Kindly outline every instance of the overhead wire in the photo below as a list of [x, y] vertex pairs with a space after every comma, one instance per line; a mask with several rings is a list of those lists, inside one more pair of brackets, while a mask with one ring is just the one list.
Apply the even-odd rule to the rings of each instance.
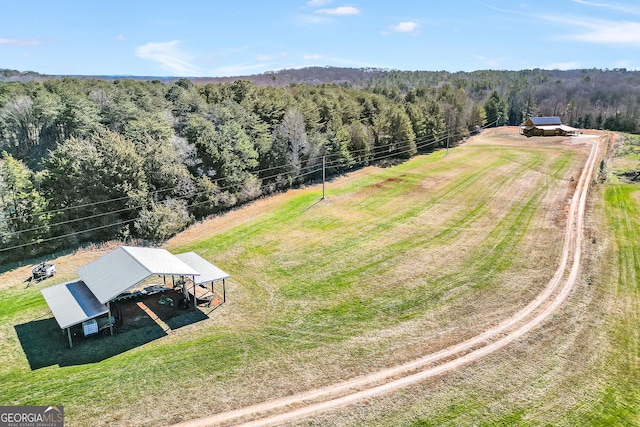
[[[133, 206], [131, 207], [112, 211], [108, 211], [93, 215], [89, 217], [82, 217], [50, 224], [29, 229], [21, 230], [4, 234], [13, 235], [59, 225], [80, 221], [87, 219], [95, 218], [138, 208], [143, 206]], [[69, 210], [101, 205], [101, 204], [110, 203], [131, 199], [134, 196], [122, 196], [120, 197], [87, 203], [39, 212], [36, 214], [40, 216], [55, 213], [61, 213]], [[266, 171], [281, 169], [290, 167], [290, 165], [284, 164], [256, 170], [247, 170], [253, 174], [259, 174]], [[155, 195], [166, 192], [181, 189], [181, 185], [172, 187], [150, 191], [149, 195]], [[373, 147], [378, 150], [388, 148], [400, 144], [405, 143], [409, 140], [392, 142], [381, 146]], [[340, 153], [332, 153], [323, 157], [329, 158], [336, 157], [340, 158], [343, 155]], [[209, 182], [215, 184], [229, 178], [227, 177], [221, 177]], [[367, 151], [366, 148], [350, 152], [350, 154], [356, 154]], [[259, 178], [263, 179], [271, 179], [279, 174]], [[7, 220], [15, 219], [19, 216], [8, 217]], [[177, 197], [179, 199], [185, 197]]]
[[[98, 218], [104, 216], [111, 215], [145, 207], [148, 203], [143, 204], [81, 217], [22, 230], [19, 230], [4, 234], [9, 236], [55, 227], [62, 225]], [[319, 164], [303, 167], [292, 179], [297, 179], [320, 172]], [[391, 151], [384, 156], [380, 157], [372, 157], [369, 162], [375, 161], [395, 156], [399, 154], [406, 154], [414, 150], [410, 148], [404, 151]], [[426, 141], [433, 139], [438, 142], [433, 136], [428, 136], [421, 140], [416, 141], [416, 149], [421, 149], [434, 143], [432, 142], [422, 144]], [[177, 200], [196, 197], [207, 193], [209, 191], [203, 191], [189, 194], [184, 196], [176, 197]], [[245, 185], [241, 183], [216, 188], [216, 191], [222, 191]], [[332, 162], [325, 163], [325, 167], [331, 167], [335, 165], [342, 166], [343, 159], [338, 159]], [[289, 171], [261, 178], [263, 180], [275, 178], [288, 175]], [[385, 148], [405, 143], [410, 140], [395, 142], [374, 148]], [[210, 201], [197, 202], [186, 206], [191, 207], [203, 204], [210, 203]], [[289, 167], [289, 165], [283, 165], [278, 167], [266, 168], [262, 170], [271, 170], [278, 169], [284, 166]], [[324, 157], [340, 157], [341, 153], [335, 153]], [[350, 153], [365, 152], [368, 149], [362, 149]], [[312, 169], [317, 168], [309, 172], [299, 173], [307, 169]], [[265, 184], [260, 187], [261, 189], [272, 184]], [[347, 166], [352, 167], [358, 164], [357, 162]], [[122, 200], [127, 199], [127, 197], [123, 197], [116, 200]], [[135, 218], [127, 222], [135, 221], [138, 218]], [[226, 178], [219, 178], [216, 182]], [[38, 241], [44, 242], [42, 239]], [[109, 227], [105, 226], [100, 228]]]
[[[83, 230], [71, 232], [66, 234], [47, 238], [39, 239], [35, 241], [11, 246], [6, 248], [0, 248], [0, 252], [3, 252], [24, 247], [47, 242], [90, 232], [106, 228], [127, 224], [135, 221], [139, 219], [139, 217], [120, 221], [119, 222], [98, 226]], [[211, 201], [200, 201], [202, 202], [197, 202], [184, 206], [187, 208], [197, 206], [202, 204], [211, 203]], [[297, 178], [321, 171], [321, 169], [317, 169], [301, 175], [297, 175], [292, 178]], [[227, 187], [228, 188], [244, 185], [242, 184], [235, 184]], [[271, 184], [264, 184], [260, 186], [261, 189]], [[272, 176], [276, 177], [277, 175]]]
[[[4, 234], [10, 236], [55, 227], [62, 225], [88, 220], [145, 207], [148, 203], [100, 213], [92, 215], [61, 221], [27, 229], [19, 230]], [[335, 154], [324, 156], [325, 158], [338, 157], [338, 159], [325, 164], [325, 167], [331, 167], [335, 165], [343, 166], [344, 159], [340, 158], [342, 153], [333, 153]], [[416, 142], [416, 149], [420, 149], [432, 144], [430, 143], [421, 145], [425, 140], [436, 139], [432, 136], [427, 136], [422, 140], [418, 139]], [[299, 173], [304, 170], [319, 166], [317, 165], [311, 165], [301, 169], [294, 179], [309, 175], [320, 171], [316, 170], [309, 173]], [[406, 152], [390, 151], [388, 155], [383, 157], [369, 159], [369, 161], [374, 161], [400, 154], [406, 154]], [[208, 191], [202, 191], [178, 197], [177, 200], [196, 197], [205, 193]], [[377, 149], [395, 146], [410, 141], [406, 140], [375, 147]], [[217, 191], [223, 191], [244, 184], [239, 184], [216, 188]], [[278, 174], [260, 178], [265, 180], [288, 174], [290, 172], [285, 172]], [[281, 165], [279, 166], [262, 169], [262, 171], [278, 169], [285, 167], [290, 167], [290, 165]], [[359, 152], [368, 152], [367, 148], [350, 152], [350, 154], [356, 154]], [[112, 201], [129, 199], [131, 196], [112, 199]], [[227, 178], [220, 178], [211, 182], [216, 183]], [[358, 163], [347, 165], [347, 167], [352, 167]], [[92, 204], [85, 204], [81, 206], [89, 206]], [[40, 213], [37, 215], [42, 215], [45, 213]], [[97, 205], [104, 202], [98, 202]], [[152, 193], [158, 193], [158, 191]]]
[[[88, 207], [130, 199], [133, 197], [131, 196], [121, 196], [115, 198], [79, 204], [79, 205], [68, 206], [44, 211], [36, 213], [39, 215], [44, 215], [63, 212], [74, 209], [78, 209]], [[260, 169], [248, 170], [250, 172], [254, 174], [259, 174], [268, 171], [287, 168], [291, 165], [283, 164], [285, 165], [278, 165]], [[181, 186], [176, 186], [154, 190], [149, 193], [151, 195], [177, 190], [181, 188]], [[399, 142], [392, 142], [376, 148], [381, 149], [407, 141], [401, 141]], [[209, 182], [215, 183], [227, 179], [227, 177], [220, 177]], [[326, 157], [341, 156], [340, 152], [328, 155]], [[19, 217], [14, 215], [6, 219], [8, 220], [15, 219]], [[365, 151], [366, 149], [358, 150], [352, 153], [360, 151]], [[266, 177], [262, 179], [267, 179], [270, 177]]]
[[[385, 155], [376, 157], [375, 150], [390, 148], [409, 142], [411, 140], [394, 141], [384, 145], [360, 149], [350, 152], [350, 154], [364, 153], [373, 155], [370, 159], [345, 165], [341, 153], [333, 153], [322, 157], [328, 158], [337, 157], [337, 159], [324, 164], [325, 168], [337, 165], [351, 168], [360, 164], [366, 164], [402, 154], [411, 153], [414, 149], [419, 150], [443, 141], [447, 138], [460, 136], [462, 133], [443, 135], [444, 132], [439, 135], [430, 135], [414, 140], [415, 146], [409, 147], [404, 150], [390, 150]], [[1, 252], [72, 236], [111, 227], [122, 225], [136, 221], [139, 217], [61, 235], [0, 249]], [[123, 212], [144, 207], [149, 203], [74, 219], [4, 234], [13, 235], [91, 219]], [[108, 200], [83, 204], [65, 208], [38, 213], [40, 215], [76, 208], [93, 206], [105, 203], [129, 199], [130, 195]], [[297, 174], [291, 177], [292, 180], [317, 173], [322, 170], [319, 164], [302, 167]], [[256, 173], [284, 168], [291, 168], [286, 164], [247, 172]], [[179, 197], [176, 199], [193, 198], [207, 193], [210, 191], [202, 191]], [[259, 178], [265, 180], [289, 175], [290, 171], [286, 171], [281, 173]], [[245, 185], [242, 182], [224, 187], [215, 188], [218, 192]], [[150, 192], [154, 194], [173, 190], [181, 187], [177, 186]], [[212, 202], [208, 200], [185, 205], [187, 208]], [[222, 177], [210, 182], [216, 183], [229, 177]], [[271, 186], [272, 182], [260, 186], [261, 189]], [[487, 124], [483, 129], [497, 123], [497, 118], [493, 123]], [[299, 173], [308, 169], [313, 169], [309, 172]]]

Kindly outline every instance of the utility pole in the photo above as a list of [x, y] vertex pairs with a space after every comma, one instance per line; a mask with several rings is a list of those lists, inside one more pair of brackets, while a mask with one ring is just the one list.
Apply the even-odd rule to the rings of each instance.
[[322, 196], [321, 200], [324, 200], [325, 198], [325, 182], [326, 174], [325, 170], [326, 164], [326, 156], [323, 156], [322, 161]]
[[451, 133], [449, 129], [447, 137], [447, 141], [445, 157], [448, 155], [449, 148], [450, 144], [450, 139]]

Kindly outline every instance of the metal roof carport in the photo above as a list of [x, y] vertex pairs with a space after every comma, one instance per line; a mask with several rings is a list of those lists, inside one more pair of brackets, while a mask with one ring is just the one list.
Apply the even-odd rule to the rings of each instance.
[[213, 283], [217, 281], [222, 281], [223, 293], [223, 302], [226, 302], [226, 287], [225, 280], [231, 276], [225, 272], [193, 252], [188, 252], [175, 255], [178, 258], [199, 272], [201, 273], [194, 281], [195, 284], [199, 285], [207, 283], [212, 283], [212, 292], [213, 290]]
[[70, 347], [72, 347], [70, 328], [80, 323], [110, 312], [109, 302], [122, 293], [128, 290], [151, 275], [191, 276], [195, 284], [195, 277], [201, 275], [198, 271], [165, 249], [121, 246], [77, 270], [81, 280], [46, 288], [41, 291], [45, 299], [61, 328], [67, 330]]
[[77, 270], [78, 274], [101, 303], [106, 303], [150, 276], [155, 274], [177, 276], [200, 276], [199, 272], [165, 249], [139, 247], [121, 246], [83, 267]]
[[104, 304], [99, 301], [83, 281], [74, 281], [53, 286], [40, 290], [44, 297], [61, 329], [67, 331], [70, 347], [72, 347], [70, 328], [85, 321], [92, 319], [105, 314], [109, 313], [109, 308]]

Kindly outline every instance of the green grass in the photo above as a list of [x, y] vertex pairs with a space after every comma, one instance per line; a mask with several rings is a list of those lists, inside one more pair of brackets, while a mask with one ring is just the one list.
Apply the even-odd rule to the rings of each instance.
[[[482, 426], [639, 426], [640, 420], [640, 239], [640, 186], [625, 184], [606, 184], [601, 190], [595, 189], [593, 197], [603, 196], [601, 203], [594, 203], [591, 215], [602, 219], [600, 238], [606, 236], [611, 247], [598, 258], [591, 258], [600, 264], [584, 267], [596, 276], [592, 280], [586, 281], [587, 291], [577, 291], [573, 298], [577, 307], [564, 308], [568, 312], [557, 319], [561, 324], [578, 315], [585, 318], [567, 329], [562, 337], [551, 338], [544, 329], [537, 339], [555, 340], [553, 355], [544, 360], [544, 366], [528, 372], [520, 367], [526, 366], [525, 357], [539, 358], [546, 349], [543, 344], [528, 356], [521, 350], [515, 358], [512, 372], [508, 363], [503, 363], [503, 371], [487, 380], [492, 382], [488, 384], [480, 379], [469, 379], [444, 398], [438, 398], [435, 392], [429, 396], [433, 401], [418, 400], [405, 406], [402, 413], [389, 412], [379, 425], [442, 426], [475, 425]], [[586, 306], [580, 300], [589, 294], [595, 295]], [[411, 411], [428, 413], [410, 417]]]
[[611, 313], [608, 324], [608, 335], [614, 350], [608, 357], [603, 374], [609, 377], [608, 385], [604, 390], [592, 410], [584, 415], [584, 420], [592, 425], [606, 425], [633, 426], [640, 425], [640, 247], [640, 205], [640, 188], [636, 185], [610, 185], [605, 192], [606, 212], [609, 224], [613, 232], [616, 255], [614, 277], [614, 291], [620, 309]]
[[623, 161], [617, 162], [614, 166], [613, 173], [619, 176], [630, 175], [634, 175], [638, 170], [640, 159], [640, 135], [628, 134], [624, 134], [621, 138], [623, 142], [621, 147], [617, 153], [617, 157]]
[[[70, 425], [119, 424], [127, 414], [137, 414], [132, 424], [155, 424], [188, 416], [179, 408], [169, 408], [169, 416], [153, 406], [154, 396], [177, 401], [184, 395], [215, 396], [217, 392], [240, 399], [252, 395], [246, 385], [274, 374], [296, 381], [290, 368], [294, 361], [339, 377], [350, 367], [371, 363], [369, 357], [398, 341], [374, 341], [353, 351], [351, 341], [447, 311], [452, 304], [472, 302], [482, 295], [501, 294], [505, 276], [522, 273], [518, 268], [532, 254], [522, 253], [519, 246], [539, 230], [531, 226], [543, 217], [543, 198], [557, 187], [578, 158], [574, 152], [559, 149], [469, 145], [452, 151], [445, 159], [440, 151], [350, 180], [330, 184], [327, 199], [316, 205], [319, 193], [305, 190], [285, 198], [277, 208], [243, 220], [237, 225], [171, 249], [175, 252], [195, 251], [233, 275], [228, 304], [204, 320], [196, 319], [180, 333], [166, 336], [153, 327], [79, 343], [73, 350], [65, 349], [66, 341], [49, 315], [38, 288], [26, 289], [17, 284], [0, 291], [0, 357], [4, 362], [0, 367], [0, 405], [63, 404]], [[329, 369], [326, 349], [345, 352], [344, 359]], [[516, 410], [504, 418], [509, 426], [520, 422], [521, 413]], [[456, 246], [469, 246], [448, 260], [440, 259]], [[514, 192], [525, 179], [533, 183], [522, 193]], [[450, 416], [466, 408], [451, 406]]]

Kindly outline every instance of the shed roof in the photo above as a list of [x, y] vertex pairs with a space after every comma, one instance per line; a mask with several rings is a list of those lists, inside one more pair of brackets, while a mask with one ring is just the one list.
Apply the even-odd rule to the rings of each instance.
[[[563, 131], [568, 133], [577, 131], [577, 129], [566, 125], [550, 125], [546, 126], [536, 126], [534, 127], [541, 130], [550, 131], [554, 131], [559, 129]], [[533, 127], [524, 126], [523, 128], [526, 129], [533, 129]]]
[[578, 129], [570, 126], [565, 125], [561, 125], [558, 127], [564, 131], [570, 133], [570, 132], [574, 132], [578, 131]]
[[82, 280], [102, 305], [146, 278], [154, 274], [194, 276], [200, 276], [199, 272], [169, 252], [165, 249], [122, 246], [99, 258], [91, 263], [78, 269], [77, 271]]
[[530, 117], [529, 119], [534, 126], [540, 126], [561, 125], [562, 123], [561, 118], [553, 116], [555, 117]]
[[196, 285], [226, 279], [230, 277], [230, 275], [220, 269], [195, 253], [193, 252], [189, 252], [185, 253], [179, 254], [175, 256], [199, 272], [201, 273], [195, 280]]
[[82, 280], [60, 284], [42, 289], [41, 292], [55, 317], [61, 329], [73, 326], [85, 321], [107, 313], [109, 309], [98, 300]]

